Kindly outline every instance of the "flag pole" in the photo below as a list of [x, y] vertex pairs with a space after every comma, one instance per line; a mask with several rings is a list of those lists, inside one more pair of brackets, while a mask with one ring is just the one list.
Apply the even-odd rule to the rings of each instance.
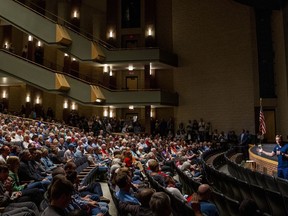
[[265, 118], [264, 116], [262, 104], [262, 98], [260, 98], [260, 104], [259, 119], [259, 137], [260, 135], [259, 139], [260, 137], [259, 141], [260, 139], [259, 147], [262, 147], [262, 140], [264, 139], [264, 135], [266, 132]]
[[[261, 133], [260, 136], [260, 144], [259, 144], [261, 148], [262, 146], [262, 130], [258, 132]], [[260, 109], [259, 114], [261, 112], [262, 106], [262, 98], [260, 98]], [[259, 126], [261, 124], [259, 120]]]

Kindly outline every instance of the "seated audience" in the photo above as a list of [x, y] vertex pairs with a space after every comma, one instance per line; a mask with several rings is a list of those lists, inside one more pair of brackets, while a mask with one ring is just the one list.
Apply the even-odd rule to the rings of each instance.
[[12, 187], [11, 183], [8, 179], [9, 171], [8, 167], [5, 165], [0, 165], [0, 207], [4, 207], [4, 215], [27, 215], [32, 216], [39, 215], [39, 211], [35, 203], [31, 202], [22, 202], [18, 199], [22, 196], [22, 192], [12, 192], [11, 187]]
[[41, 159], [40, 159], [43, 166], [44, 164], [45, 169], [49, 171], [54, 170], [52, 169], [56, 168], [56, 166], [51, 160], [48, 156], [48, 150], [46, 148], [42, 148], [41, 151], [42, 152]]
[[65, 208], [67, 208], [72, 199], [72, 195], [74, 190], [73, 184], [69, 181], [65, 179], [58, 179], [50, 186], [49, 195], [48, 194], [49, 200], [49, 206], [45, 209], [41, 215], [42, 216], [67, 216]]
[[3, 145], [0, 149], [0, 164], [6, 164], [7, 158], [9, 157], [10, 151], [10, 147], [7, 145]]
[[[81, 197], [81, 196], [78, 190], [78, 183], [77, 172], [75, 171], [71, 171], [67, 173], [66, 172], [66, 176], [69, 181], [74, 185], [74, 193], [72, 197], [72, 206], [73, 206], [71, 210], [73, 210], [78, 209], [79, 205], [81, 209], [86, 211], [90, 213], [92, 215], [96, 215], [100, 213], [104, 213], [102, 214], [107, 215], [109, 214], [108, 212], [109, 208], [107, 203], [103, 202], [98, 202], [92, 199], [95, 197], [92, 195], [86, 195], [85, 197]], [[96, 196], [97, 200], [100, 197]]]
[[116, 184], [119, 188], [119, 191], [116, 192], [116, 195], [119, 200], [123, 202], [127, 202], [139, 205], [140, 203], [138, 199], [134, 196], [133, 192], [131, 192], [131, 188], [132, 184], [131, 182], [131, 178], [128, 174], [128, 173], [123, 171], [119, 171], [116, 176], [115, 180]]
[[43, 185], [39, 182], [35, 182], [20, 184], [18, 176], [18, 171], [20, 164], [19, 158], [16, 156], [10, 156], [7, 161], [7, 165], [9, 169], [9, 178], [7, 178], [11, 181], [12, 187], [12, 192], [21, 192], [22, 196], [23, 196], [29, 197], [29, 201], [33, 201], [38, 207], [43, 199], [43, 194], [44, 190]]
[[149, 205], [149, 203], [153, 194], [155, 193], [155, 190], [150, 188], [144, 188], [138, 191], [137, 195], [136, 195], [141, 204], [141, 205], [130, 204], [129, 202], [121, 202], [120, 201], [119, 206], [121, 213], [127, 214], [129, 213], [133, 216], [148, 216], [152, 215], [152, 211]]
[[162, 192], [155, 192], [151, 197], [149, 204], [150, 208], [152, 211], [152, 215], [155, 216], [170, 216], [172, 213], [171, 204], [169, 196], [166, 193]]
[[219, 214], [218, 210], [216, 206], [216, 205], [211, 202], [210, 203], [211, 191], [212, 193], [210, 186], [207, 184], [202, 184], [198, 187], [198, 191], [197, 192], [200, 204], [200, 208], [202, 213], [208, 216], [218, 216]]
[[176, 186], [176, 181], [172, 178], [174, 177], [168, 176], [165, 178], [165, 182], [166, 188], [173, 196], [177, 197], [181, 200], [185, 201], [186, 203], [186, 199], [185, 198], [180, 191]]

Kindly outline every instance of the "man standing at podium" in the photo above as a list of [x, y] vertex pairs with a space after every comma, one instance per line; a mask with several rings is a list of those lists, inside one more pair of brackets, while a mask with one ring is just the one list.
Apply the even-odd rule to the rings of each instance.
[[267, 152], [260, 148], [257, 150], [261, 153], [263, 153], [268, 156], [272, 157], [275, 155], [277, 155], [278, 161], [277, 176], [281, 178], [288, 179], [288, 145], [285, 145], [285, 143], [283, 143], [283, 140], [282, 135], [276, 135], [275, 140], [277, 145], [274, 148], [272, 152]]

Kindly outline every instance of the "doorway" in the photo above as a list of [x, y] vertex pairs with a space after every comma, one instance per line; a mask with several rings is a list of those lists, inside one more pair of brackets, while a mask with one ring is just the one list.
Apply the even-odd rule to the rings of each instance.
[[126, 89], [129, 90], [134, 90], [138, 89], [138, 77], [136, 76], [130, 76], [126, 77]]
[[273, 110], [264, 110], [264, 113], [266, 125], [266, 131], [267, 131], [265, 135], [265, 137], [267, 140], [267, 142], [275, 142], [276, 129], [275, 126], [276, 125], [275, 122], [275, 111]]

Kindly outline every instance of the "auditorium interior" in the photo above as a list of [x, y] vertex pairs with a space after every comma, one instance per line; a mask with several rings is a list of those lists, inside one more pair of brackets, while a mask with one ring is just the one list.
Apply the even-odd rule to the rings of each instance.
[[[261, 106], [265, 117], [266, 133], [260, 143], [269, 153], [273, 150], [276, 134], [282, 134], [284, 141], [288, 141], [288, 54], [288, 6], [286, 0], [181, 0], [7, 0], [1, 1], [0, 16], [0, 112], [36, 120], [41, 117], [41, 113], [52, 109], [54, 121], [67, 123], [73, 112], [88, 119], [92, 116], [103, 118], [113, 118], [139, 122], [142, 134], [154, 134], [155, 122], [173, 119], [173, 134], [181, 123], [186, 126], [189, 120], [203, 120], [210, 125], [209, 132], [212, 137], [213, 130], [228, 132], [233, 131], [239, 136], [242, 130], [250, 131], [252, 137], [250, 145], [231, 148], [232, 144], [227, 142], [222, 146], [218, 143], [211, 146], [216, 147], [200, 153], [199, 158], [205, 179], [213, 188], [213, 201], [222, 215], [239, 215], [239, 207], [243, 198], [250, 198], [256, 202], [259, 215], [288, 215], [288, 184], [288, 180], [277, 177], [277, 157], [268, 157], [258, 153], [259, 113]], [[189, 195], [198, 191], [199, 181], [188, 177], [174, 162], [171, 166], [177, 179], [182, 184], [182, 191]], [[197, 215], [191, 206], [170, 194], [173, 215]], [[115, 193], [107, 184], [102, 182], [104, 193], [110, 200], [110, 215], [121, 215]], [[145, 172], [149, 184], [157, 191], [168, 192]], [[88, 162], [84, 160], [78, 163], [81, 174]], [[86, 181], [90, 183], [94, 181], [93, 177], [84, 172]]]
[[[263, 109], [265, 114], [267, 127], [267, 141], [272, 142], [276, 134], [282, 134], [286, 139], [288, 123], [287, 109], [286, 42], [286, 7], [283, 1], [273, 1], [267, 0], [265, 4], [240, 0], [206, 1], [202, 2], [188, 1], [178, 4], [171, 0], [144, 1], [140, 0], [133, 4], [129, 1], [94, 1], [90, 0], [52, 1], [22, 0], [24, 1], [5, 1], [2, 8], [0, 33], [2, 46], [1, 55], [2, 78], [1, 91], [3, 103], [10, 113], [19, 112], [22, 105], [32, 107], [39, 104], [46, 110], [50, 107], [54, 110], [57, 119], [64, 119], [71, 109], [76, 109], [82, 115], [110, 116], [124, 119], [136, 115], [148, 132], [151, 118], [168, 120], [171, 116], [177, 125], [181, 122], [202, 118], [220, 131], [234, 130], [239, 134], [243, 128], [257, 135], [258, 125], [259, 99], [263, 97]], [[27, 45], [27, 61], [23, 61], [20, 54]], [[35, 51], [40, 54], [41, 67], [36, 61]], [[14, 56], [4, 50], [12, 45]]]

